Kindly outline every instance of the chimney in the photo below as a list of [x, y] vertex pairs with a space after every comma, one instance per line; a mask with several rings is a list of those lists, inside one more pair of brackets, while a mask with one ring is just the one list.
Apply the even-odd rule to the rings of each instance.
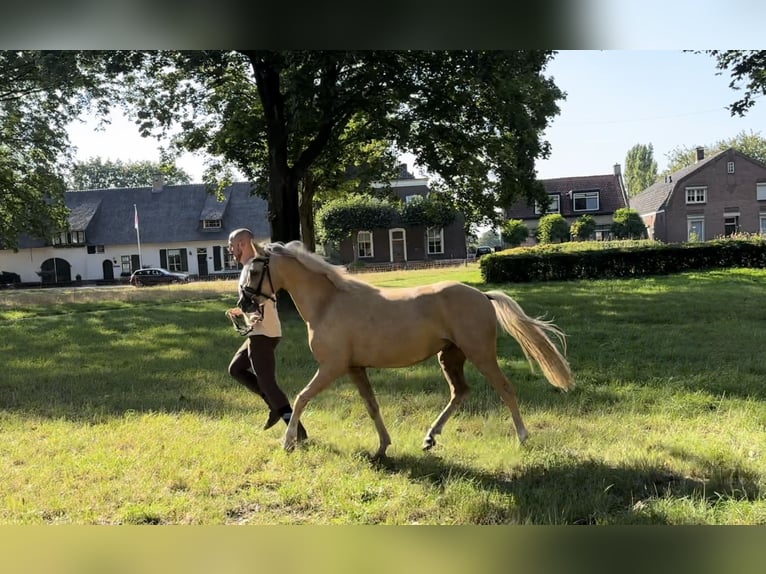
[[159, 172], [153, 174], [152, 179], [152, 192], [154, 193], [162, 191], [164, 187], [164, 175]]
[[617, 163], [615, 164], [614, 165], [614, 175], [619, 177], [621, 174], [621, 164]]
[[704, 159], [704, 147], [701, 147], [701, 146], [696, 148], [696, 161], [698, 162]]

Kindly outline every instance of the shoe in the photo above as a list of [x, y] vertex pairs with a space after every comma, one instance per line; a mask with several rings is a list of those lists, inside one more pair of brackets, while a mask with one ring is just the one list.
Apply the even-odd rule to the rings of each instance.
[[267, 430], [277, 424], [282, 417], [278, 412], [274, 410], [270, 410], [268, 418], [262, 430]]

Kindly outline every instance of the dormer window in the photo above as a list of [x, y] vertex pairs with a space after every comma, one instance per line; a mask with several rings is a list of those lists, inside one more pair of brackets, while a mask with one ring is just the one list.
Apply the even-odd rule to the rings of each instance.
[[[546, 213], [550, 214], [555, 213], [560, 213], [560, 194], [549, 194], [549, 205]], [[543, 213], [542, 207], [539, 203], [535, 202], [535, 214], [539, 215]]]
[[222, 223], [220, 219], [207, 219], [202, 221], [202, 226], [203, 230], [218, 230], [222, 228]]
[[598, 189], [593, 191], [572, 192], [573, 211], [577, 212], [582, 211], [598, 211], [600, 206], [599, 201], [599, 193]]
[[53, 246], [79, 246], [85, 244], [85, 231], [69, 231], [67, 232], [62, 232], [53, 236], [51, 242]]

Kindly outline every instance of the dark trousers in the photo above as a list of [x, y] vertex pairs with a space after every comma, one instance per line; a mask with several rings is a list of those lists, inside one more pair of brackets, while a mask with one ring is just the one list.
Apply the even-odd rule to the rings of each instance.
[[231, 376], [250, 390], [262, 397], [270, 409], [281, 413], [290, 412], [291, 408], [288, 398], [278, 385], [276, 381], [276, 365], [275, 350], [281, 339], [280, 337], [268, 337], [261, 335], [254, 335], [248, 337], [234, 355], [227, 370]]

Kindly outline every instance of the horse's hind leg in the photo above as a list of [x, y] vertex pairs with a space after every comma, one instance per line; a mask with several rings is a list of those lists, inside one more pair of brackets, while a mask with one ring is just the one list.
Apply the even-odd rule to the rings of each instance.
[[435, 436], [441, 433], [445, 424], [459, 406], [465, 401], [469, 394], [469, 389], [464, 376], [464, 365], [466, 358], [463, 352], [454, 345], [450, 345], [438, 354], [438, 359], [444, 375], [450, 387], [451, 393], [450, 401], [434, 422], [427, 432], [422, 446], [423, 450], [430, 450], [436, 443]]
[[379, 447], [374, 458], [381, 458], [385, 456], [387, 447], [392, 443], [382, 418], [379, 407], [365, 369], [363, 368], [350, 368], [349, 374], [352, 381], [356, 386], [365, 403], [368, 412], [374, 422], [379, 438]]
[[497, 391], [510, 411], [520, 443], [524, 442], [528, 436], [528, 432], [521, 417], [518, 404], [515, 388], [502, 371], [498, 365], [496, 357], [492, 357], [479, 361], [471, 360], [477, 368], [488, 380]]

